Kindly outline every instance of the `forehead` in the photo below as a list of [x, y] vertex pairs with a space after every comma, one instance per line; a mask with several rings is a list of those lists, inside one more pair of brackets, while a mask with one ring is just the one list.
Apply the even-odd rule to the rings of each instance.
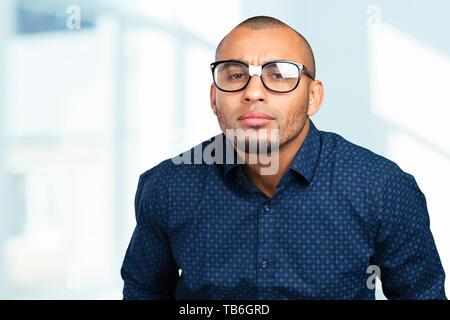
[[269, 61], [278, 59], [291, 60], [300, 62], [304, 62], [304, 49], [298, 36], [293, 30], [286, 28], [279, 28], [259, 30], [254, 30], [247, 28], [237, 28], [226, 36], [218, 53], [218, 60], [235, 59], [243, 61], [250, 64], [262, 64]]

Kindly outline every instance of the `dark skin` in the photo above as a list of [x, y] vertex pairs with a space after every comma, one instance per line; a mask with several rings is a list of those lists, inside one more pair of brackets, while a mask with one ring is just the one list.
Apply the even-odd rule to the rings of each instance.
[[[313, 115], [319, 110], [323, 100], [323, 85], [321, 81], [311, 79], [303, 73], [299, 85], [294, 91], [287, 93], [276, 93], [265, 88], [260, 78], [254, 75], [245, 89], [237, 92], [223, 92], [217, 89], [214, 84], [211, 84], [210, 99], [212, 110], [217, 117], [221, 130], [225, 133], [226, 129], [241, 129], [246, 130], [250, 128], [257, 130], [266, 129], [270, 137], [270, 130], [279, 129], [279, 150], [270, 156], [278, 156], [279, 165], [278, 170], [272, 175], [261, 175], [261, 168], [270, 166], [259, 163], [254, 164], [250, 163], [248, 155], [235, 147], [240, 156], [245, 159], [245, 163], [242, 167], [246, 178], [270, 198], [277, 192], [277, 185], [287, 170], [306, 137], [310, 126], [309, 117]], [[285, 27], [261, 30], [254, 30], [244, 27], [240, 27], [233, 30], [227, 35], [218, 53], [217, 60], [236, 59], [252, 65], [261, 65], [268, 61], [279, 60], [290, 60], [299, 62], [309, 67], [305, 46], [294, 31]], [[243, 113], [250, 110], [255, 110], [264, 112], [274, 118], [267, 125], [250, 127], [238, 119]]]

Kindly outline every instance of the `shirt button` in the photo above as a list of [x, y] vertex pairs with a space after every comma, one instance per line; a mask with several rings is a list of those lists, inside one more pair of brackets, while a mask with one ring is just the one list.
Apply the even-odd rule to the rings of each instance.
[[266, 268], [268, 264], [268, 261], [264, 260], [261, 262], [261, 267], [264, 268]]
[[270, 208], [267, 204], [265, 205], [264, 206], [264, 210], [267, 212], [271, 211], [270, 210]]

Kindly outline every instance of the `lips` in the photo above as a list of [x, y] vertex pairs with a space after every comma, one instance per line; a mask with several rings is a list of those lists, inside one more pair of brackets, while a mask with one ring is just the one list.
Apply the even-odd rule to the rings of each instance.
[[245, 124], [249, 126], [260, 126], [268, 124], [270, 121], [274, 119], [274, 118], [267, 114], [259, 111], [247, 111], [237, 119], [241, 121]]

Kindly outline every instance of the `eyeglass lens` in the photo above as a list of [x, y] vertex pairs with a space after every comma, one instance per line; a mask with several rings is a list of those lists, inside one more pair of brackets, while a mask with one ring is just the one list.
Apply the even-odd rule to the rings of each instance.
[[[290, 91], [297, 85], [300, 75], [299, 68], [294, 64], [287, 62], [274, 62], [264, 66], [262, 70], [262, 77], [265, 84], [270, 90], [279, 91]], [[214, 74], [216, 84], [220, 89], [228, 91], [233, 91], [242, 89], [247, 83], [249, 79], [249, 68], [245, 64], [237, 62], [223, 62], [215, 67]]]

